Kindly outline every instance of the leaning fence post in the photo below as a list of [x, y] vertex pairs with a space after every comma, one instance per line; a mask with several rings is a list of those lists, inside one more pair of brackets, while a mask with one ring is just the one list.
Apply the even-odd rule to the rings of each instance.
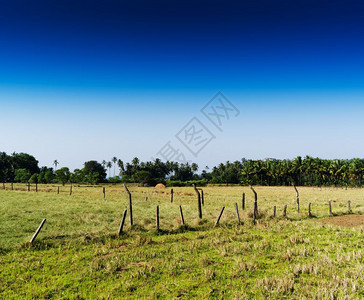
[[193, 187], [197, 195], [198, 199], [198, 206], [199, 218], [202, 219], [202, 210], [201, 201], [201, 197], [200, 193], [196, 187], [195, 183], [194, 185], [193, 183]]
[[130, 192], [125, 183], [124, 182], [124, 187], [127, 193], [128, 193], [129, 199], [129, 214], [130, 224], [132, 227], [133, 223], [133, 219], [132, 206], [132, 196]]
[[221, 211], [215, 224], [216, 227], [218, 225], [222, 215], [224, 211], [225, 207], [223, 206]]
[[72, 184], [71, 182], [70, 189], [70, 197], [72, 194]]
[[238, 205], [239, 204], [235, 203], [235, 207], [237, 218], [238, 223], [240, 224], [240, 218], [238, 209]]
[[103, 187], [103, 198], [105, 199], [106, 194], [105, 187]]
[[198, 189], [201, 191], [201, 201], [203, 207], [204, 205], [204, 193], [202, 188]]
[[43, 220], [32, 237], [30, 241], [30, 244], [32, 244], [38, 235], [41, 230], [43, 226], [46, 221], [46, 219], [43, 219]]
[[156, 227], [159, 232], [160, 229], [159, 214], [159, 207], [157, 204], [156, 211]]
[[273, 211], [273, 217], [276, 217], [276, 206], [274, 206]]
[[300, 204], [299, 193], [295, 185], [294, 184], [294, 188], [296, 192], [296, 196], [297, 208], [297, 213], [299, 213], [300, 209]]
[[283, 213], [283, 217], [286, 217], [287, 213], [287, 205], [285, 205], [284, 208]]
[[179, 207], [181, 219], [182, 224], [184, 225], [185, 223], [182, 209], [181, 204]]
[[254, 202], [253, 217], [253, 223], [256, 224], [256, 220], [258, 215], [257, 213], [258, 209], [257, 206], [257, 202]]
[[125, 210], [123, 214], [122, 221], [121, 221], [118, 233], [118, 237], [119, 236], [122, 234], [124, 225], [125, 223], [126, 216], [127, 214], [127, 210]]
[[243, 193], [242, 196], [242, 210], [245, 210], [245, 193]]
[[258, 197], [256, 192], [252, 186], [250, 186], [250, 187], [254, 194], [255, 199], [254, 202], [254, 210], [253, 215], [254, 223], [256, 219], [258, 214]]

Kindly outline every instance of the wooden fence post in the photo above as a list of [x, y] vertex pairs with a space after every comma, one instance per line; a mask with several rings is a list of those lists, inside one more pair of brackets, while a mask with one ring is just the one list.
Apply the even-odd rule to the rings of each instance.
[[311, 208], [311, 203], [309, 203], [308, 208], [308, 216], [311, 217], [312, 217]]
[[3, 181], [3, 190], [5, 190], [5, 183]]
[[283, 217], [286, 217], [287, 213], [287, 205], [285, 205], [284, 208], [283, 213]]
[[240, 222], [241, 224], [240, 219], [238, 208], [238, 205], [239, 204], [235, 203], [236, 214], [237, 216], [237, 220], [240, 225]]
[[43, 219], [43, 220], [32, 237], [30, 241], [30, 244], [32, 244], [38, 235], [41, 230], [43, 226], [46, 221], [46, 219]]
[[59, 187], [58, 185], [57, 194], [59, 194]]
[[103, 196], [104, 200], [106, 196], [106, 191], [104, 186], [103, 188]]
[[332, 210], [331, 200], [330, 202], [329, 200], [329, 215], [332, 216], [333, 215]]
[[200, 193], [196, 187], [195, 183], [194, 185], [193, 183], [193, 187], [197, 195], [198, 199], [198, 208], [199, 218], [202, 219], [202, 210], [201, 201], [201, 197]]
[[11, 184], [11, 190], [14, 190], [13, 183], [12, 181]]
[[225, 207], [223, 206], [221, 211], [215, 224], [216, 227], [218, 225], [222, 215], [224, 211]]
[[258, 210], [257, 206], [257, 202], [254, 202], [253, 217], [253, 223], [256, 224], [256, 221], [258, 214], [257, 215]]
[[204, 192], [202, 188], [200, 189], [201, 193], [201, 200], [203, 207], [204, 205]]
[[130, 192], [125, 183], [124, 182], [124, 187], [127, 193], [128, 193], [129, 199], [129, 214], [130, 224], [132, 227], [133, 223], [133, 219], [132, 206], [132, 196]]
[[125, 223], [126, 216], [127, 214], [127, 210], [125, 210], [123, 214], [122, 221], [121, 221], [118, 233], [118, 237], [119, 236], [122, 234], [124, 225]]
[[172, 204], [173, 202], [173, 194], [174, 192], [172, 187], [171, 192], [170, 200]]
[[274, 206], [273, 211], [273, 217], [276, 217], [276, 206]]
[[71, 182], [70, 189], [70, 197], [72, 194], [72, 184]]
[[256, 220], [258, 215], [258, 201], [257, 203], [258, 198], [257, 194], [253, 187], [251, 185], [250, 187], [254, 194], [254, 200], [255, 198], [254, 202], [253, 217], [253, 223], [256, 224]]
[[182, 224], [184, 225], [185, 223], [182, 209], [181, 204], [179, 207], [181, 219]]
[[158, 231], [160, 230], [159, 215], [159, 206], [157, 206], [156, 209], [156, 227]]
[[296, 192], [296, 196], [297, 208], [297, 213], [301, 212], [300, 211], [300, 204], [299, 193], [295, 185], [294, 184], [294, 188]]
[[245, 210], [245, 193], [243, 193], [242, 196], [242, 210]]
[[351, 202], [349, 199], [348, 204], [348, 212], [350, 215], [351, 211]]
[[253, 191], [255, 200], [254, 201], [254, 205], [253, 218], [255, 224], [255, 221], [258, 215], [258, 197], [256, 192], [252, 186], [250, 186], [251, 190]]

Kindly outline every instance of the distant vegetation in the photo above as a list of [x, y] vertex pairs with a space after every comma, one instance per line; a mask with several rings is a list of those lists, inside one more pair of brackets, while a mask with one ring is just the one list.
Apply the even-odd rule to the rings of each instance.
[[193, 163], [162, 162], [159, 158], [152, 161], [142, 162], [136, 157], [130, 162], [125, 163], [121, 160], [114, 157], [109, 161], [98, 162], [93, 160], [85, 162], [82, 169], [76, 169], [72, 172], [66, 167], [57, 168], [59, 162], [55, 160], [52, 167], [39, 167], [38, 162], [34, 156], [24, 153], [14, 153], [10, 155], [0, 151], [0, 181], [4, 182], [41, 183], [81, 183], [96, 184], [104, 182], [115, 183], [125, 182], [130, 183], [136, 183], [147, 186], [163, 183], [169, 186], [185, 186], [193, 183], [202, 186], [208, 183], [217, 184], [232, 184], [274, 186], [286, 186], [290, 185], [307, 186], [362, 186], [364, 171], [364, 159], [357, 158], [348, 160], [331, 160], [309, 157], [298, 157], [292, 160], [278, 160], [274, 159], [260, 160], [248, 160], [244, 158], [240, 161], [222, 163], [210, 169], [206, 167], [200, 172], [197, 164]]

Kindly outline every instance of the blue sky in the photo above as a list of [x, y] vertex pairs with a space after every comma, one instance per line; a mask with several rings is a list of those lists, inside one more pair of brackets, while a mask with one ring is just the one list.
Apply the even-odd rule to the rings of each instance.
[[[229, 160], [270, 157], [287, 158], [305, 154], [327, 158], [342, 158], [363, 157], [364, 59], [363, 55], [364, 5], [354, 1], [105, 1], [16, 1], [0, 1], [0, 124], [3, 129], [0, 145], [0, 151], [13, 152], [28, 152], [36, 156], [42, 165], [51, 165], [54, 159], [59, 159], [60, 165], [76, 168], [89, 159], [110, 160], [113, 155], [126, 161], [135, 156], [148, 161], [169, 140], [201, 167]], [[199, 111], [220, 90], [240, 111], [240, 115], [225, 124], [222, 132], [214, 131], [216, 138], [195, 158], [175, 138], [175, 134], [195, 115], [207, 126], [212, 126]]]

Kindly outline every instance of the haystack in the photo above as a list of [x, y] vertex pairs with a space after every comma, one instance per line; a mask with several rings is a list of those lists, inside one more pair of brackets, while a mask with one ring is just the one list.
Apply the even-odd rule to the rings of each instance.
[[160, 189], [165, 188], [165, 185], [161, 183], [160, 183], [156, 185], [155, 188], [159, 188]]

